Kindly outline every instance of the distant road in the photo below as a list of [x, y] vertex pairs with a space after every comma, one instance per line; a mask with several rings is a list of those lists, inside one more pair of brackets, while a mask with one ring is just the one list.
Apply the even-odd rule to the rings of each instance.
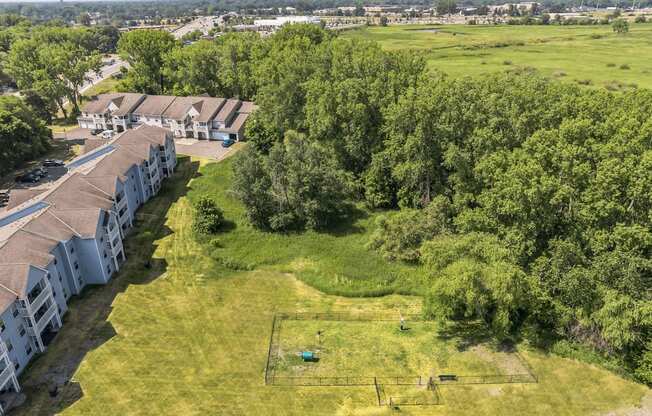
[[209, 31], [213, 28], [214, 16], [201, 16], [190, 22], [171, 32], [176, 39], [182, 38], [183, 36], [196, 30], [200, 30], [203, 34], [207, 35]]
[[111, 58], [115, 61], [113, 64], [103, 66], [99, 75], [92, 72], [86, 75], [91, 79], [85, 83], [80, 90], [81, 93], [83, 93], [95, 85], [115, 74], [119, 72], [122, 67], [127, 67], [127, 63], [116, 56]]

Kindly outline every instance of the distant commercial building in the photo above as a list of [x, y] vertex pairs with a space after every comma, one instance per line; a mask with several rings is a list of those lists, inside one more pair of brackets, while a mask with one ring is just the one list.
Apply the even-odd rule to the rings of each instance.
[[113, 93], [96, 96], [84, 106], [78, 119], [79, 126], [83, 128], [122, 131], [142, 125], [162, 127], [172, 132], [175, 137], [180, 137], [213, 140], [230, 140], [238, 141], [243, 138], [245, 123], [249, 115], [255, 108], [254, 103], [235, 99], [229, 99], [210, 97], [182, 97], [136, 94], [137, 93]]
[[134, 222], [136, 210], [160, 191], [162, 179], [172, 175], [176, 166], [176, 151], [171, 132], [159, 127], [142, 126], [122, 133], [106, 144], [80, 156], [67, 165], [68, 173], [53, 183], [36, 188], [12, 190], [7, 211], [0, 216], [0, 401], [21, 390], [17, 377], [37, 354], [45, 351], [49, 343], [62, 326], [62, 317], [68, 309], [67, 304], [71, 297], [80, 293], [88, 284], [106, 284], [126, 260], [123, 242]]
[[278, 16], [280, 17], [265, 19], [260, 19], [254, 20], [254, 24], [258, 29], [262, 31], [273, 31], [278, 29], [284, 25], [289, 24], [320, 24], [320, 18], [315, 16]]

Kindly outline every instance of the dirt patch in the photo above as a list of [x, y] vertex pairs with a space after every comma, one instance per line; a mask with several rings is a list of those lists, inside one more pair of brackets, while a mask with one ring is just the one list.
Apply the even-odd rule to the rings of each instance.
[[503, 391], [501, 387], [497, 386], [492, 386], [487, 389], [489, 395], [493, 397], [501, 396], [503, 393]]
[[518, 354], [506, 352], [494, 352], [485, 346], [481, 345], [470, 347], [470, 351], [477, 355], [477, 356], [483, 360], [491, 363], [497, 367], [501, 372], [503, 374], [523, 374], [527, 373], [527, 370]]

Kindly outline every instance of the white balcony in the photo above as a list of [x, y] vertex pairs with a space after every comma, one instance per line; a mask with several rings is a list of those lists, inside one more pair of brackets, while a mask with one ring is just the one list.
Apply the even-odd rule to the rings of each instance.
[[112, 257], [116, 257], [122, 250], [122, 243], [118, 238], [117, 242], [118, 241], [115, 245], [113, 243], [109, 242], [106, 243], [106, 247], [111, 251]]
[[7, 359], [8, 360], [4, 360], [5, 367], [0, 373], [0, 390], [6, 389], [5, 388], [7, 384], [7, 383], [13, 380], [14, 372], [14, 368], [10, 361]]
[[18, 309], [22, 316], [27, 317], [33, 316], [34, 313], [39, 310], [39, 309], [48, 298], [52, 297], [52, 291], [50, 286], [46, 278], [46, 284], [39, 295], [31, 302], [26, 299], [22, 299], [19, 303]]
[[110, 223], [105, 227], [109, 241], [113, 241], [115, 238], [120, 236], [119, 232], [119, 228], [117, 224], [113, 223]]
[[36, 324], [35, 328], [28, 326], [28, 333], [33, 336], [40, 337], [40, 335], [43, 330], [56, 314], [57, 312], [57, 305], [53, 299], [52, 303], [44, 314], [40, 318]]

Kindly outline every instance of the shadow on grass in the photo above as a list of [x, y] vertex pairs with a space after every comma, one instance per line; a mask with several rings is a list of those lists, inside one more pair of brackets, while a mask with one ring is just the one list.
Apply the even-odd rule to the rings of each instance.
[[498, 341], [495, 336], [485, 323], [479, 320], [461, 320], [459, 321], [453, 321], [440, 330], [438, 336], [443, 340], [451, 340], [455, 341], [457, 350], [461, 352], [482, 344], [492, 347], [496, 352], [514, 353], [518, 351], [516, 347], [518, 339], [509, 339]]
[[336, 237], [340, 237], [352, 234], [359, 234], [365, 231], [363, 227], [356, 225], [358, 221], [368, 218], [369, 214], [368, 212], [356, 206], [351, 205], [347, 210], [345, 214], [326, 228], [318, 230], [319, 233], [325, 234]]
[[178, 166], [174, 176], [166, 181], [158, 195], [146, 203], [136, 215], [135, 227], [125, 239], [125, 249], [127, 260], [118, 272], [107, 285], [89, 287], [78, 297], [71, 299], [68, 312], [64, 317], [63, 328], [50, 345], [46, 353], [39, 356], [21, 376], [20, 383], [27, 398], [25, 403], [12, 411], [12, 415], [38, 415], [51, 416], [61, 413], [83, 397], [83, 389], [72, 378], [87, 354], [103, 345], [118, 334], [108, 319], [112, 311], [112, 305], [117, 295], [123, 292], [131, 285], [149, 284], [167, 271], [167, 262], [163, 259], [151, 259], [157, 247], [155, 242], [171, 234], [172, 230], [165, 225], [167, 213], [171, 206], [189, 191], [188, 183], [199, 169], [199, 163], [190, 161], [188, 157], [180, 157]]

